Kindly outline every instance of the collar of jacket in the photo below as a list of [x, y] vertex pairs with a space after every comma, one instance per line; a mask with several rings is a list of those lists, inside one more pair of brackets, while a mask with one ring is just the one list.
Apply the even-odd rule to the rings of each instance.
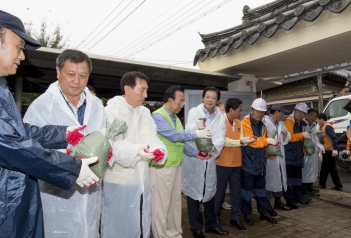
[[5, 78], [4, 77], [0, 77], [0, 84], [2, 87], [6, 89], [7, 87], [8, 89], [8, 85]]

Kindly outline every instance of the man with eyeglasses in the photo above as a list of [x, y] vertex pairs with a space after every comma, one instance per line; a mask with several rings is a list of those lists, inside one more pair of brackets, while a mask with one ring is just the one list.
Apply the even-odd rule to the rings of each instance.
[[298, 207], [295, 202], [299, 202], [302, 204], [310, 204], [307, 200], [303, 199], [301, 191], [302, 179], [302, 169], [304, 165], [304, 160], [303, 147], [304, 139], [311, 138], [310, 133], [306, 131], [307, 123], [303, 119], [308, 111], [308, 106], [304, 103], [297, 104], [293, 113], [285, 120], [285, 124], [287, 131], [291, 134], [291, 138], [288, 144], [286, 144], [284, 148], [285, 150], [286, 172], [287, 176], [287, 190], [283, 192], [286, 201], [286, 205], [296, 210]]
[[271, 206], [267, 198], [265, 186], [266, 185], [265, 176], [266, 163], [267, 159], [265, 155], [265, 147], [269, 144], [276, 146], [280, 144], [275, 139], [271, 138], [267, 138], [267, 131], [265, 126], [262, 121], [267, 110], [266, 100], [258, 98], [253, 101], [251, 108], [251, 113], [242, 120], [243, 134], [246, 137], [251, 138], [255, 138], [256, 140], [246, 146], [242, 147], [242, 162], [241, 185], [242, 209], [245, 221], [248, 225], [253, 225], [252, 214], [252, 208], [251, 199], [253, 195], [257, 203], [257, 209], [260, 214], [260, 219], [268, 221], [269, 223], [276, 224], [277, 220], [271, 217], [269, 211], [271, 210]]
[[153, 112], [152, 116], [157, 127], [158, 136], [165, 145], [167, 149], [168, 153], [165, 164], [161, 165], [150, 161], [150, 174], [152, 201], [152, 231], [154, 237], [182, 237], [181, 218], [181, 186], [183, 149], [190, 153], [196, 153], [199, 157], [204, 156], [198, 151], [194, 152], [193, 148], [183, 142], [194, 140], [196, 138], [210, 138], [211, 134], [209, 130], [198, 130], [194, 132], [185, 132], [181, 122], [177, 115], [181, 110], [185, 104], [184, 99], [184, 89], [179, 86], [174, 85], [167, 89], [163, 98], [164, 105], [159, 109]]

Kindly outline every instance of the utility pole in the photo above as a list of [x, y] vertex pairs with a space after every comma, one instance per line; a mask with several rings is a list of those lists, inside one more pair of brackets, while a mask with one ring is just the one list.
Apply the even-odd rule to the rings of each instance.
[[320, 74], [317, 76], [317, 80], [318, 96], [318, 111], [321, 112], [323, 111], [323, 87], [322, 78], [322, 74]]

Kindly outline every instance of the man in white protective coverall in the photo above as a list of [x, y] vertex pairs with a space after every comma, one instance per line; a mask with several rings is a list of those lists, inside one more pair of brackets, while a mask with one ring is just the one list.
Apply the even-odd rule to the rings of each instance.
[[306, 127], [306, 131], [311, 132], [311, 138], [315, 146], [315, 150], [313, 154], [309, 155], [304, 154], [304, 166], [302, 169], [302, 191], [304, 198], [305, 196], [316, 197], [320, 197], [320, 194], [315, 191], [313, 185], [317, 180], [319, 172], [319, 154], [321, 151], [322, 155], [325, 151], [323, 145], [319, 141], [317, 134], [317, 126], [316, 121], [318, 113], [318, 110], [313, 108], [309, 108], [306, 115], [304, 119], [307, 124]]
[[283, 195], [282, 190], [286, 191], [287, 187], [286, 166], [285, 160], [284, 145], [290, 142], [291, 135], [286, 129], [284, 122], [282, 120], [284, 116], [284, 112], [288, 112], [282, 104], [273, 104], [269, 110], [269, 116], [265, 115], [263, 119], [263, 123], [265, 124], [267, 131], [267, 136], [274, 139], [279, 142], [280, 151], [282, 155], [268, 156], [266, 167], [266, 183], [267, 199], [270, 200], [273, 196], [275, 200], [273, 208], [269, 212], [271, 216], [278, 216], [274, 209], [289, 210], [291, 210], [291, 208], [282, 203], [281, 198]]
[[142, 105], [147, 97], [148, 84], [149, 80], [147, 76], [139, 72], [127, 72], [121, 79], [120, 83], [123, 96], [116, 96], [108, 101], [105, 110], [108, 120], [110, 123], [116, 118], [126, 121], [128, 128], [127, 132], [114, 138], [113, 145], [114, 154], [110, 160], [108, 170], [105, 172], [103, 194], [103, 203], [101, 227], [101, 238], [111, 237], [132, 238], [146, 237], [150, 237], [151, 215], [151, 194], [148, 163], [150, 159], [163, 165], [167, 156], [166, 148], [157, 135], [157, 129], [148, 109]]
[[[49, 124], [64, 125], [87, 125], [84, 131], [87, 135], [94, 131], [100, 131], [105, 134], [107, 120], [106, 119], [103, 106], [100, 100], [91, 94], [86, 86], [92, 69], [92, 64], [90, 59], [84, 52], [69, 49], [64, 51], [57, 57], [56, 61], [57, 81], [51, 84], [45, 93], [43, 94], [32, 103], [25, 114], [24, 121], [41, 127]], [[62, 189], [42, 181], [39, 184], [44, 216], [44, 229], [46, 238], [78, 237], [83, 238], [94, 238], [99, 236], [99, 225], [101, 212], [102, 186], [100, 182], [92, 188], [82, 188], [76, 185], [67, 190]]]
[[[203, 203], [205, 218], [205, 232], [209, 233], [214, 233], [218, 235], [228, 235], [228, 231], [223, 231], [218, 225], [215, 218], [214, 209], [214, 198], [217, 187], [216, 167], [215, 160], [220, 154], [225, 143], [225, 138], [226, 128], [224, 116], [216, 105], [220, 97], [220, 91], [216, 88], [212, 87], [208, 87], [203, 90], [202, 99], [203, 102], [196, 107], [190, 109], [185, 129], [186, 132], [195, 131], [199, 129], [209, 129], [212, 133], [212, 150], [208, 154], [200, 153], [200, 155], [194, 139], [186, 143], [191, 146], [193, 150], [184, 151], [182, 191], [187, 197], [188, 215], [191, 230], [195, 238], [205, 237], [202, 230], [204, 224], [202, 216], [199, 209], [200, 203]], [[201, 118], [206, 118], [205, 127], [200, 119]]]
[[[24, 49], [31, 50], [38, 49], [41, 45], [27, 34], [22, 21], [17, 17], [6, 12], [0, 10], [0, 237], [14, 237], [39, 238], [44, 237], [43, 216], [38, 181], [39, 179], [68, 190], [75, 182], [80, 186], [91, 186], [100, 180], [90, 169], [89, 164], [99, 161], [97, 157], [81, 160], [55, 150], [66, 148], [68, 143], [76, 143], [85, 135], [79, 132], [84, 126], [73, 127], [48, 125], [41, 128], [37, 126], [24, 123], [9, 88], [5, 77], [16, 74], [20, 64], [25, 58]], [[22, 82], [22, 76], [17, 79]]]

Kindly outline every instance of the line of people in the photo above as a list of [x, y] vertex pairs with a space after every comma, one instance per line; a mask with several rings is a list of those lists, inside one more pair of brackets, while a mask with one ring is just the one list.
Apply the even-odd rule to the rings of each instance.
[[[163, 100], [164, 105], [152, 113], [142, 105], [147, 97], [149, 79], [145, 74], [135, 71], [125, 73], [120, 80], [122, 95], [110, 99], [104, 109], [100, 100], [89, 92], [87, 85], [92, 68], [92, 62], [86, 54], [77, 50], [64, 50], [56, 60], [57, 81], [51, 84], [47, 90], [30, 105], [22, 121], [6, 83], [5, 76], [15, 74], [20, 61], [24, 60], [23, 48], [34, 50], [40, 47], [39, 43], [27, 35], [20, 19], [0, 10], [0, 51], [1, 129], [0, 144], [1, 148], [0, 163], [1, 186], [0, 207], [0, 233], [6, 237], [150, 237], [152, 231], [153, 237], [182, 237], [181, 216], [181, 193], [186, 194], [190, 228], [195, 237], [205, 237], [202, 231], [219, 235], [229, 235], [220, 225], [220, 211], [228, 182], [230, 190], [231, 216], [230, 224], [241, 230], [247, 229], [240, 220], [240, 214], [244, 212], [244, 220], [249, 225], [253, 225], [251, 200], [254, 196], [261, 219], [276, 225], [276, 209], [290, 210], [298, 208], [296, 201], [306, 205], [309, 198], [305, 194], [318, 196], [312, 184], [317, 180], [318, 152], [324, 152], [319, 188], [325, 188], [326, 178], [330, 170], [336, 190], [343, 189], [331, 160], [337, 153], [332, 127], [326, 122], [325, 114], [319, 114], [305, 104], [298, 104], [285, 123], [281, 121], [286, 110], [279, 104], [273, 105], [266, 116], [267, 106], [265, 101], [259, 98], [252, 103], [250, 113], [240, 121], [242, 101], [237, 98], [227, 99], [224, 115], [216, 105], [220, 99], [220, 91], [213, 87], [205, 88], [202, 95], [202, 103], [189, 110], [185, 130], [177, 115], [185, 104], [184, 90], [178, 86], [172, 86], [166, 90]], [[107, 164], [103, 182], [99, 180], [89, 169], [88, 164], [96, 162], [99, 158], [79, 159], [67, 155], [65, 149], [77, 143], [83, 136], [95, 131], [105, 132], [107, 127], [116, 118], [125, 121], [128, 127], [127, 132], [117, 136], [110, 141], [113, 153]], [[303, 139], [313, 139], [316, 149], [313, 155], [303, 155]], [[314, 117], [322, 126], [325, 142], [322, 146], [317, 141]], [[196, 139], [211, 140], [210, 148], [204, 152], [199, 149]], [[267, 156], [267, 147], [277, 148], [280, 153]], [[204, 220], [200, 209], [201, 203], [204, 208]], [[274, 209], [269, 201], [274, 196]], [[287, 202], [280, 201], [283, 196]]]

